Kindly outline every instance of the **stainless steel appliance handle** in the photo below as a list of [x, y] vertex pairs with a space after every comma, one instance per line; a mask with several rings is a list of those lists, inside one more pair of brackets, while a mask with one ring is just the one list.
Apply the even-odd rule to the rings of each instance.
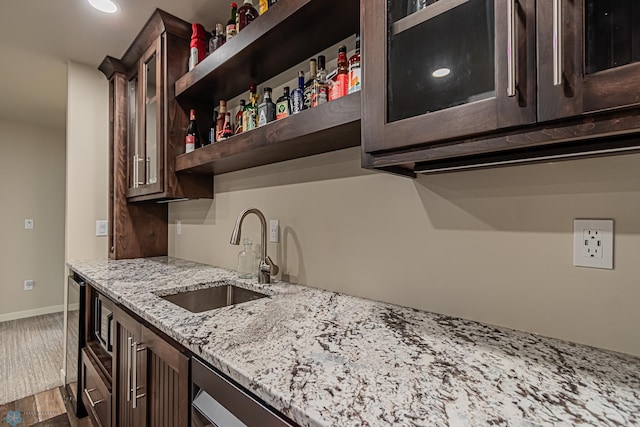
[[516, 38], [516, 0], [508, 0], [507, 3], [507, 81], [507, 97], [514, 97], [516, 94], [516, 71], [517, 73], [516, 64], [517, 49]]
[[96, 388], [89, 389], [89, 390], [85, 388], [84, 391], [85, 394], [89, 401], [91, 406], [94, 407], [98, 404], [103, 402], [106, 400], [102, 399], [94, 402], [90, 395], [91, 392], [96, 391]]
[[558, 86], [562, 85], [563, 69], [563, 32], [562, 9], [562, 0], [553, 0], [553, 85]]
[[132, 351], [131, 351], [133, 343], [133, 341], [132, 337], [128, 337], [127, 356], [127, 402], [131, 401], [131, 377], [132, 371], [131, 366], [132, 356], [131, 358]]
[[138, 186], [138, 155], [134, 153], [133, 160], [133, 188], [137, 188]]

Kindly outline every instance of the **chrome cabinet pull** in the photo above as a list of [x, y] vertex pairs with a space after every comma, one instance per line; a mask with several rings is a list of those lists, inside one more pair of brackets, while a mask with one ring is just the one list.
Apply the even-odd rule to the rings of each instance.
[[146, 350], [146, 347], [138, 347], [138, 343], [134, 341], [133, 346], [133, 350], [132, 352], [134, 360], [133, 367], [133, 384], [130, 390], [133, 402], [133, 409], [137, 409], [137, 402], [139, 398], [145, 397], [146, 393], [143, 393], [137, 396], [137, 391], [142, 387], [138, 387], [137, 382], [137, 354], [138, 352]]
[[562, 0], [553, 0], [553, 85], [558, 86], [562, 85], [563, 69], [563, 37], [562, 6]]
[[90, 394], [91, 392], [96, 391], [96, 388], [89, 389], [89, 390], [85, 388], [84, 391], [89, 401], [91, 406], [94, 407], [98, 404], [104, 402], [105, 400], [106, 399], [101, 399], [97, 401], [93, 401]]
[[516, 0], [508, 0], [507, 3], [507, 81], [507, 97], [514, 97], [516, 94], [516, 56], [517, 52], [516, 35]]
[[132, 356], [131, 358], [132, 353], [131, 349], [132, 349], [133, 342], [132, 337], [128, 337], [127, 356], [127, 402], [131, 401], [131, 375], [132, 373], [131, 366]]

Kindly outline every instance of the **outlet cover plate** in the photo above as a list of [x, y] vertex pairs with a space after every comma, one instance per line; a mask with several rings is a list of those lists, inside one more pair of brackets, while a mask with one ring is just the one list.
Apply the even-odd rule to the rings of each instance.
[[97, 220], [96, 223], [96, 236], [108, 236], [108, 221], [104, 220]]
[[614, 229], [614, 221], [610, 219], [574, 219], [574, 265], [579, 266], [604, 269], [613, 269]]
[[25, 219], [24, 224], [25, 224], [24, 228], [28, 230], [33, 229], [34, 227], [34, 220], [32, 219]]
[[27, 291], [33, 290], [34, 282], [34, 281], [29, 279], [24, 281], [24, 290]]
[[279, 220], [275, 219], [271, 219], [269, 223], [269, 241], [273, 243], [278, 243], [279, 241]]

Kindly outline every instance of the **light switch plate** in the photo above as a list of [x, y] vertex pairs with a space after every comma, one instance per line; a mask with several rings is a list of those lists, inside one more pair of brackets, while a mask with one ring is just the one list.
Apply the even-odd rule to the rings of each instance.
[[99, 220], [97, 221], [96, 222], [96, 236], [107, 236], [108, 234], [108, 221], [103, 220]]
[[271, 219], [269, 225], [270, 225], [269, 232], [269, 241], [274, 243], [278, 243], [279, 241], [279, 222], [280, 221]]
[[609, 219], [602, 220], [592, 219], [574, 219], [574, 265], [579, 266], [606, 269], [613, 269], [613, 250], [614, 246], [613, 231], [613, 220]]
[[182, 233], [182, 222], [181, 220], [177, 220], [176, 223], [176, 233], [177, 235], [181, 235]]

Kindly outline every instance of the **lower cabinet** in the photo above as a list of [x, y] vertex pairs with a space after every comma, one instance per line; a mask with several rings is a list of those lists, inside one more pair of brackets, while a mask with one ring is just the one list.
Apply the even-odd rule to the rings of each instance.
[[117, 307], [114, 311], [115, 332], [114, 373], [115, 404], [114, 409], [115, 425], [119, 427], [139, 427], [143, 426], [160, 427], [188, 427], [189, 411], [189, 357], [132, 317]]
[[82, 376], [84, 384], [82, 391], [82, 400], [92, 417], [99, 427], [111, 427], [112, 405], [112, 398], [111, 389], [108, 381], [96, 366], [87, 349], [83, 349], [82, 354]]

